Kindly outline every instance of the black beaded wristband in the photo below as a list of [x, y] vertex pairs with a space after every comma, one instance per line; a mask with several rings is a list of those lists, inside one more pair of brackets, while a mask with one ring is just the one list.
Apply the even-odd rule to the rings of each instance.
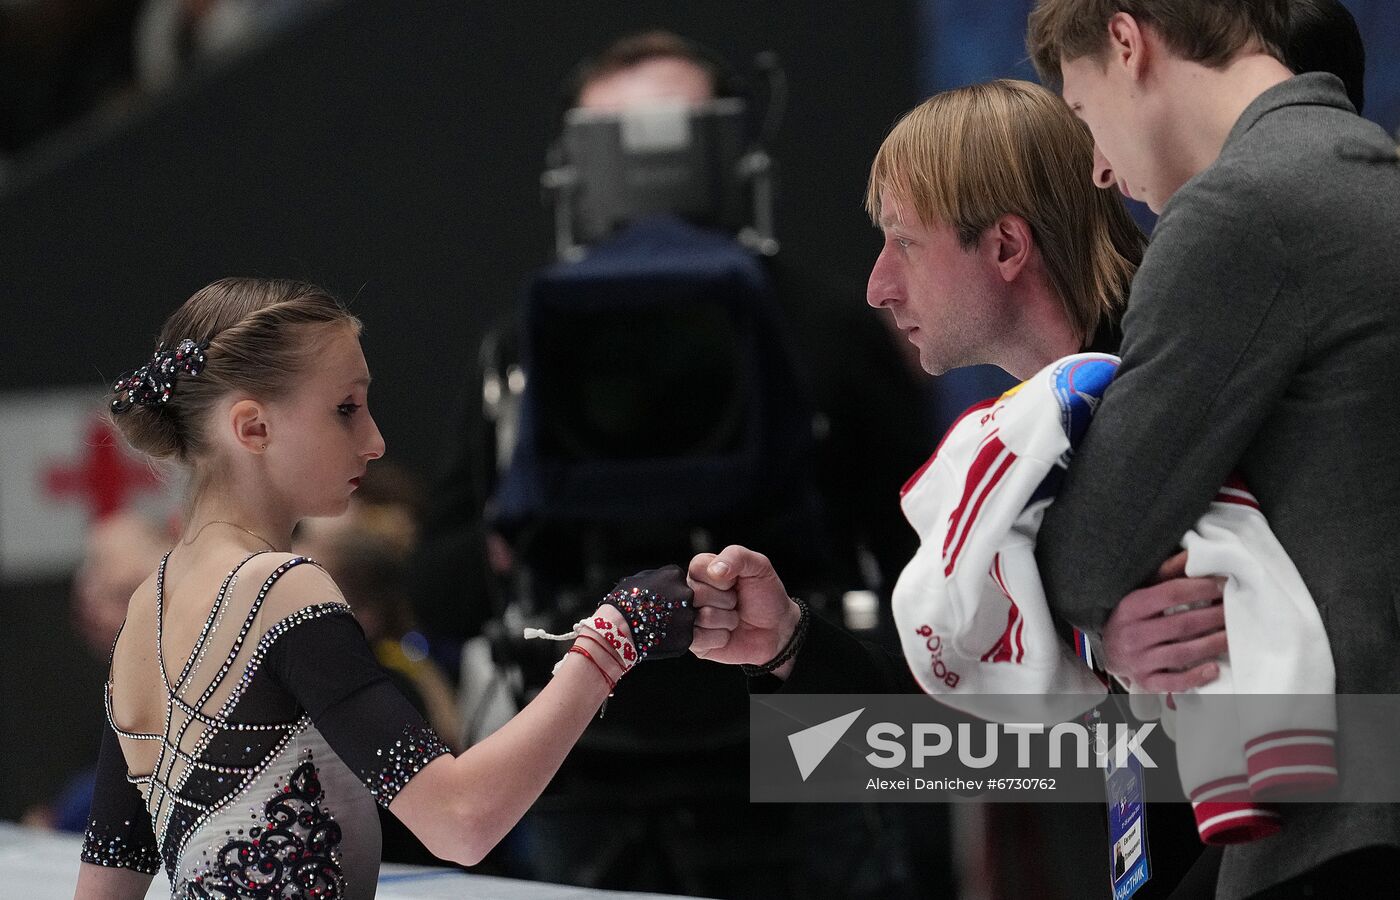
[[802, 598], [790, 598], [798, 605], [800, 612], [798, 624], [792, 636], [785, 647], [771, 660], [761, 665], [742, 664], [741, 669], [748, 676], [770, 674], [793, 658], [799, 651], [805, 638], [810, 618], [810, 610], [808, 605]]

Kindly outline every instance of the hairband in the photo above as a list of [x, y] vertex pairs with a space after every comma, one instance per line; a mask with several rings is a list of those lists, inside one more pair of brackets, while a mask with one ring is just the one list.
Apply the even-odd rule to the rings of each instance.
[[204, 369], [206, 362], [205, 350], [209, 347], [208, 341], [197, 343], [190, 339], [184, 339], [173, 349], [169, 349], [161, 342], [148, 364], [125, 375], [114, 383], [112, 390], [118, 395], [111, 403], [112, 413], [121, 414], [136, 406], [158, 406], [169, 401], [178, 379], [183, 376], [198, 376]]

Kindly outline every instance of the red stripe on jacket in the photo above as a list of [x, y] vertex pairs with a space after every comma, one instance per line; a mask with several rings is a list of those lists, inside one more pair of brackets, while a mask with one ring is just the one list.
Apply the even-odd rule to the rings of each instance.
[[962, 413], [948, 429], [940, 440], [934, 452], [906, 481], [900, 489], [900, 498], [904, 497], [914, 486], [932, 465], [953, 431], [963, 419], [996, 403], [1001, 398], [991, 398], [974, 404]]
[[[945, 567], [945, 576], [951, 576], [956, 567], [957, 559], [975, 523], [984, 502], [1016, 459], [1016, 454], [1007, 451], [1004, 460], [993, 474], [987, 479], [961, 529], [961, 534]], [[987, 446], [989, 450], [993, 443], [1000, 449], [1005, 449], [999, 440], [995, 440]]]
[[997, 433], [994, 429], [984, 440], [971, 465], [965, 480], [963, 494], [958, 505], [950, 516], [942, 550], [945, 557], [958, 531], [963, 516], [978, 490], [989, 469], [1004, 447], [1003, 443], [996, 437]]

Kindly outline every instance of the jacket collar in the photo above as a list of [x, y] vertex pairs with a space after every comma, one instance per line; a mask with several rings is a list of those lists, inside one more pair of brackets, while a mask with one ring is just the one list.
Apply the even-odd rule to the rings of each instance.
[[1247, 106], [1227, 136], [1224, 147], [1227, 147], [1240, 138], [1266, 115], [1284, 107], [1302, 105], [1316, 105], [1333, 107], [1351, 112], [1355, 111], [1349, 100], [1343, 83], [1337, 76], [1323, 72], [1313, 72], [1293, 77], [1266, 90]]

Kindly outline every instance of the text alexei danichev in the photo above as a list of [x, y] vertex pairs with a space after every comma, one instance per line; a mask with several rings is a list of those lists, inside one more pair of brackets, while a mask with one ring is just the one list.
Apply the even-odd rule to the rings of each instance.
[[986, 788], [985, 780], [956, 778], [938, 779], [911, 778], [892, 780], [873, 778], [867, 782], [866, 790], [929, 790], [967, 792], [980, 792]]

